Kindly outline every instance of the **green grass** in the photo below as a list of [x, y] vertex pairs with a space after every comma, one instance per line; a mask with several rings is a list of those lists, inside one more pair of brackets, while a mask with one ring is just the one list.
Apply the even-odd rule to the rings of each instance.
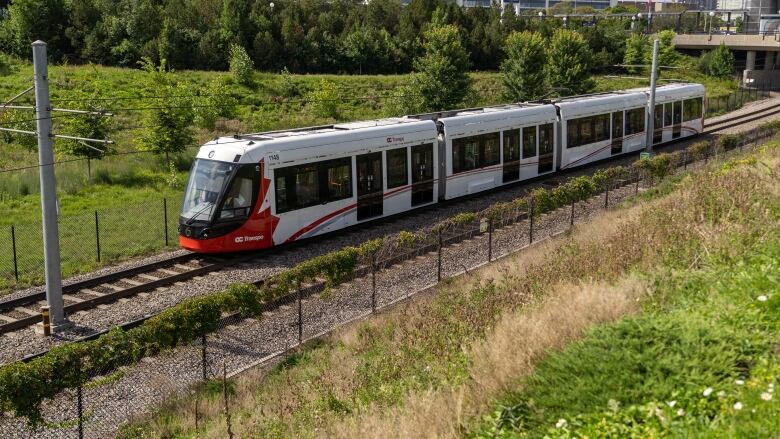
[[[665, 264], [646, 274], [654, 286], [654, 292], [643, 304], [643, 313], [595, 329], [582, 339], [541, 362], [534, 373], [518, 384], [516, 391], [504, 396], [470, 437], [590, 437], [775, 437], [780, 429], [780, 403], [771, 389], [780, 382], [780, 242], [777, 231], [780, 206], [776, 197], [756, 196], [754, 208], [731, 211], [724, 201], [728, 196], [727, 188], [715, 186], [714, 195], [705, 199], [702, 215], [723, 233], [716, 245], [695, 246], [692, 253], [697, 254], [692, 270], [676, 264]], [[753, 223], [759, 208], [775, 221], [744, 227], [720, 227], [726, 216], [743, 225]], [[720, 173], [724, 175], [740, 165], [756, 165], [754, 160], [733, 160], [721, 167]], [[670, 249], [668, 261], [679, 260], [680, 254], [691, 254], [690, 249]], [[673, 183], [679, 187], [692, 184], [689, 178]]]

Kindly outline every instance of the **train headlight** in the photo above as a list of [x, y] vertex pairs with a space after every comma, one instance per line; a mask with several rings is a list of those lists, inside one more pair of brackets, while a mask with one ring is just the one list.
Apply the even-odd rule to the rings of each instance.
[[184, 233], [187, 237], [191, 237], [192, 232], [191, 229], [192, 228], [186, 227], [184, 231]]

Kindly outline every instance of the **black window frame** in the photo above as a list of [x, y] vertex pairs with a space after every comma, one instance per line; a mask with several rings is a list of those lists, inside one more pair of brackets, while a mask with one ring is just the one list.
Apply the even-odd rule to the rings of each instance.
[[[537, 126], [529, 126], [521, 128], [521, 155], [522, 159], [525, 159], [537, 157], [538, 151], [538, 140], [539, 135]], [[529, 130], [532, 132], [533, 140], [533, 147], [532, 145], [533, 153], [526, 155], [526, 131]]]
[[[352, 157], [341, 158], [284, 167], [274, 169], [274, 184], [275, 206], [277, 214], [285, 213], [321, 204], [325, 204], [346, 199], [353, 198], [353, 170]], [[311, 201], [302, 204], [297, 202], [297, 191], [289, 191], [290, 188], [295, 188], [295, 179], [297, 175], [311, 172], [316, 169], [317, 175], [317, 194]], [[348, 166], [347, 181], [343, 182], [348, 190], [344, 193], [336, 196], [330, 196], [329, 179], [329, 169], [334, 168]], [[285, 181], [285, 200], [284, 207], [280, 207], [280, 178]]]
[[611, 136], [610, 122], [611, 120], [611, 113], [606, 113], [571, 119], [567, 120], [567, 149], [583, 146], [610, 140]]
[[639, 107], [637, 108], [627, 109], [625, 112], [624, 122], [625, 126], [624, 132], [624, 136], [627, 136], [640, 133], [645, 131], [646, 117], [646, 107]]
[[[386, 150], [385, 162], [387, 181], [387, 189], [391, 189], [404, 186], [409, 184], [409, 154], [408, 147], [403, 147]], [[400, 175], [394, 175], [395, 168], [390, 168], [391, 154], [400, 156], [403, 155], [403, 182], [401, 183]]]
[[694, 97], [696, 98], [685, 99], [683, 102], [683, 114], [682, 121], [685, 122], [693, 121], [697, 120], [701, 118], [703, 113], [703, 97]]
[[[452, 140], [452, 174], [457, 174], [500, 164], [501, 162], [501, 151], [500, 147], [501, 135], [500, 131], [458, 138]], [[472, 143], [476, 143], [475, 153], [473, 166], [469, 167], [466, 161], [465, 146]], [[487, 156], [487, 140], [494, 140], [496, 147], [492, 156]]]

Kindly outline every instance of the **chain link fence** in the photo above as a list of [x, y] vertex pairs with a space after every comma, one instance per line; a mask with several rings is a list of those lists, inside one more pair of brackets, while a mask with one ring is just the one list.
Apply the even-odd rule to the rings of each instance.
[[[466, 214], [457, 221], [450, 220], [412, 232], [405, 232], [386, 238], [379, 249], [363, 259], [342, 283], [328, 287], [324, 280], [302, 286], [292, 293], [264, 306], [261, 318], [244, 318], [238, 314], [223, 316], [217, 330], [137, 363], [98, 372], [86, 377], [79, 387], [61, 392], [43, 404], [44, 423], [33, 429], [22, 418], [0, 417], [0, 431], [8, 438], [101, 438], [116, 434], [120, 437], [139, 437], [140, 431], [133, 423], [160, 406], [174, 407], [193, 426], [204, 425], [199, 405], [204, 388], [218, 395], [224, 407], [225, 437], [230, 437], [233, 387], [232, 378], [249, 369], [282, 357], [308, 340], [315, 339], [344, 324], [368, 317], [374, 313], [402, 303], [413, 295], [459, 275], [469, 276], [474, 269], [566, 232], [576, 224], [654, 185], [660, 176], [640, 167], [630, 166], [627, 172], [603, 185], [597, 193], [586, 199], [540, 214], [542, 202], [526, 195], [522, 202], [500, 203], [480, 212]], [[700, 142], [695, 146], [669, 155], [668, 173], [683, 171], [747, 148], [756, 147], [775, 132], [754, 130], [741, 136], [727, 151], [722, 142]]]
[[[91, 270], [102, 264], [149, 253], [160, 249], [177, 245], [178, 214], [182, 200], [161, 198], [150, 202], [124, 205], [120, 208], [95, 210], [86, 213], [59, 217], [59, 229], [62, 269], [63, 277]], [[42, 229], [41, 221], [9, 225], [0, 230], [0, 291], [23, 286], [40, 285], [44, 282]]]
[[725, 95], [715, 96], [709, 96], [705, 98], [705, 117], [710, 117], [726, 113], [740, 108], [748, 103], [768, 98], [770, 97], [771, 91], [775, 84], [763, 84], [759, 87], [744, 87], [740, 86], [737, 90]]

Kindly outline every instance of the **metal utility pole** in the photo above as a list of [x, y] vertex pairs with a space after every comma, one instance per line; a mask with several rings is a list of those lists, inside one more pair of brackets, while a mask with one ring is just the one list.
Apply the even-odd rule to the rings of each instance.
[[52, 141], [52, 126], [49, 93], [47, 59], [47, 44], [39, 40], [32, 43], [33, 50], [34, 82], [39, 160], [43, 237], [45, 268], [46, 296], [50, 311], [51, 327], [54, 332], [66, 323], [64, 315], [62, 289], [56, 191], [54, 169], [54, 159]]
[[646, 132], [646, 146], [645, 151], [648, 155], [653, 153], [653, 144], [652, 146], [654, 127], [655, 102], [657, 75], [657, 61], [659, 49], [659, 39], [654, 39], [650, 84], [650, 88], [649, 109], [647, 117]]

